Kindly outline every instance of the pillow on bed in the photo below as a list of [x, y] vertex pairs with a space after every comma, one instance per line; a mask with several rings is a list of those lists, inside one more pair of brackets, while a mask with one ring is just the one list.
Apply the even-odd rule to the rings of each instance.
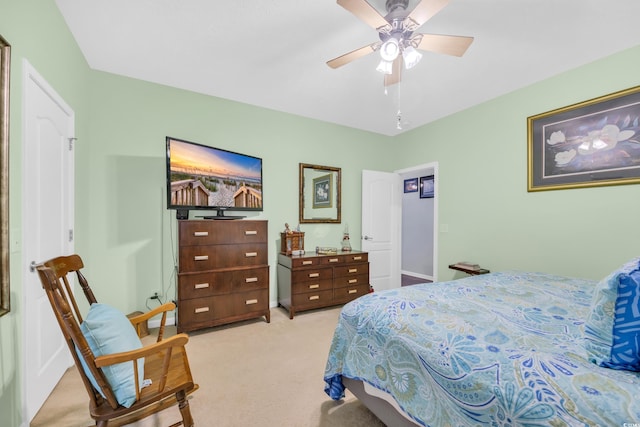
[[599, 283], [595, 290], [590, 312], [585, 325], [585, 345], [588, 357], [590, 361], [604, 367], [623, 370], [640, 371], [640, 258], [636, 258], [610, 274]]
[[[106, 304], [95, 303], [92, 304], [86, 317], [79, 327], [95, 357], [142, 348], [142, 344], [132, 324], [124, 314]], [[128, 362], [109, 366], [102, 368], [105, 376], [114, 393], [119, 404], [129, 408], [136, 400], [136, 396], [133, 363]], [[138, 359], [138, 378], [140, 386], [143, 386], [144, 372], [144, 359]], [[80, 357], [84, 369], [89, 379], [97, 390], [100, 390], [95, 379], [84, 363], [84, 359]]]

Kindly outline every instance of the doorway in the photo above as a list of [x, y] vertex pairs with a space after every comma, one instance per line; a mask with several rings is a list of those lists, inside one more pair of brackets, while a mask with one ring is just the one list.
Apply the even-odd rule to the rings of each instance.
[[[393, 289], [402, 286], [402, 274], [418, 278], [422, 283], [437, 280], [437, 242], [438, 206], [438, 163], [434, 162], [391, 172], [372, 171], [362, 170], [362, 250], [369, 253], [370, 269], [370, 282], [375, 290]], [[419, 187], [416, 192], [403, 193], [403, 179], [418, 178], [433, 175], [433, 198], [420, 198]], [[403, 198], [415, 197], [415, 206], [403, 203]], [[415, 217], [415, 226], [406, 218]], [[417, 234], [417, 228], [423, 231]], [[409, 247], [404, 252], [402, 247]]]
[[[404, 190], [402, 195], [401, 260], [401, 272], [403, 285], [437, 281], [437, 262], [438, 196], [438, 162], [433, 162], [395, 171], [401, 176], [403, 183], [409, 184]], [[432, 181], [426, 177], [433, 177], [433, 198], [428, 191], [423, 192], [421, 181], [428, 183]], [[417, 188], [412, 187], [415, 181]]]

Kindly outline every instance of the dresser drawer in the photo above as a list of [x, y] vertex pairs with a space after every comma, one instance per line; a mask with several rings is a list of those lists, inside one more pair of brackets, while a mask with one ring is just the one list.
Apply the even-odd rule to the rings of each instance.
[[269, 289], [269, 266], [256, 268], [235, 270], [231, 274], [231, 285], [233, 292], [261, 289]]
[[342, 255], [344, 256], [345, 263], [366, 262], [368, 262], [368, 253], [351, 253], [349, 254]]
[[323, 291], [313, 292], [309, 293], [297, 294], [292, 295], [292, 304], [298, 309], [302, 309], [312, 307], [318, 307], [331, 304], [333, 299], [333, 290], [325, 290]]
[[334, 278], [334, 288], [340, 288], [350, 286], [364, 285], [364, 284], [368, 285], [368, 278], [369, 278], [368, 274], [362, 274], [364, 275], [350, 276]]
[[263, 290], [257, 290], [246, 292], [235, 293], [233, 296], [234, 314], [239, 315], [254, 312], [268, 310], [269, 302], [268, 289]]
[[179, 300], [205, 297], [218, 294], [224, 294], [230, 292], [232, 281], [232, 272], [206, 272], [208, 273], [186, 274], [178, 274], [178, 298]]
[[214, 320], [221, 319], [233, 315], [233, 307], [229, 300], [228, 296], [212, 296], [208, 297], [188, 300], [180, 300], [178, 306], [178, 318], [180, 327], [185, 328], [193, 324], [205, 324]]
[[267, 243], [250, 243], [248, 244], [223, 245], [186, 246], [180, 249], [179, 260], [179, 272], [194, 271], [204, 271], [216, 269], [233, 268], [261, 265], [268, 264]]
[[291, 268], [295, 269], [298, 268], [305, 267], [309, 267], [321, 265], [321, 258], [315, 257], [304, 257], [302, 258], [292, 258], [291, 261]]
[[345, 257], [342, 255], [329, 255], [322, 258], [321, 259], [321, 263], [324, 265], [336, 265], [343, 264], [345, 261]]
[[295, 271], [292, 272], [292, 283], [304, 282], [311, 281], [316, 281], [333, 278], [333, 270], [330, 268], [310, 268], [312, 269], [307, 269]]
[[223, 244], [250, 243], [267, 243], [267, 221], [254, 221], [246, 220], [230, 221], [208, 220], [188, 220], [186, 221], [179, 221], [179, 243], [181, 246]]
[[294, 294], [323, 291], [324, 290], [329, 290], [333, 289], [333, 283], [332, 279], [324, 279], [322, 280], [314, 280], [302, 282], [294, 282], [291, 286], [291, 293]]
[[356, 275], [369, 274], [369, 263], [359, 263], [353, 264], [343, 266], [339, 266], [334, 269], [334, 274], [336, 278], [343, 277], [352, 276]]
[[369, 284], [357, 284], [359, 285], [336, 288], [334, 290], [334, 300], [337, 302], [342, 302], [342, 303], [350, 301], [368, 293], [369, 293]]

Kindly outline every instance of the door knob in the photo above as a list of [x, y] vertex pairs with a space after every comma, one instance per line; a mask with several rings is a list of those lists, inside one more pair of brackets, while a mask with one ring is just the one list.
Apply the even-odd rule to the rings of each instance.
[[373, 240], [373, 237], [367, 236], [365, 234], [364, 239], [365, 240]]

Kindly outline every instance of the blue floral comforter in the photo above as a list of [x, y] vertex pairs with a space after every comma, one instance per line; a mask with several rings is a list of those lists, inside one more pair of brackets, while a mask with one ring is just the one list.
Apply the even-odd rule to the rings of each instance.
[[621, 426], [625, 423], [640, 423], [640, 373], [602, 368], [587, 361], [583, 343], [584, 322], [588, 314], [595, 282], [538, 273], [503, 272], [470, 277], [454, 281], [424, 284], [368, 294], [344, 306], [333, 339], [325, 371], [326, 392], [334, 399], [343, 398], [342, 376], [362, 380], [390, 394], [407, 414], [419, 424], [427, 426], [455, 426], [478, 425], [503, 426]]

